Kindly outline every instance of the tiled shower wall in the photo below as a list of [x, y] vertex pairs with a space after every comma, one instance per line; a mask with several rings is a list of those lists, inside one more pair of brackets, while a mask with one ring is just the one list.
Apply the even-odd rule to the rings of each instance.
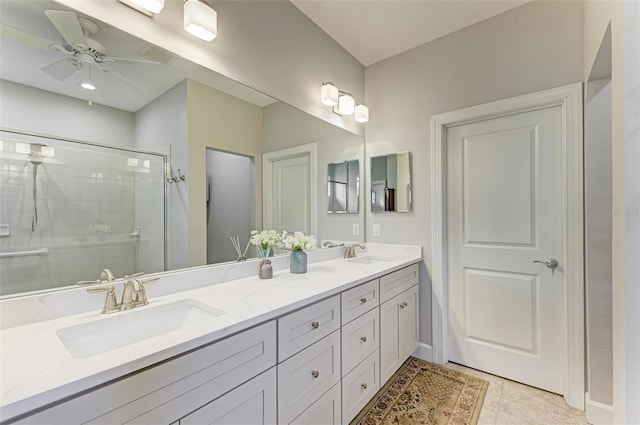
[[[9, 225], [9, 235], [0, 236], [0, 253], [48, 248], [48, 255], [35, 255], [0, 258], [0, 294], [4, 295], [67, 286], [81, 280], [93, 280], [98, 278], [100, 270], [109, 267], [117, 277], [143, 270], [147, 272], [164, 270], [164, 188], [163, 157], [120, 150], [13, 134], [2, 132], [0, 156], [0, 225]], [[41, 143], [55, 148], [55, 157], [43, 157], [38, 169], [36, 181], [37, 187], [38, 225], [34, 232], [31, 227], [34, 208], [33, 193], [33, 165], [28, 154], [16, 153], [16, 142], [27, 143]], [[156, 256], [147, 260], [141, 260], [142, 253]], [[150, 218], [144, 218], [143, 211], [153, 212]], [[140, 236], [136, 235], [135, 226], [140, 226]]]

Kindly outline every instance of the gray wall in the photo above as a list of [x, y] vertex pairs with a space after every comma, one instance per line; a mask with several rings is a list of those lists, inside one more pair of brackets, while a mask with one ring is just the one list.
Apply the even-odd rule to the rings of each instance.
[[[413, 194], [414, 208], [412, 213], [367, 214], [367, 241], [415, 244], [422, 245], [425, 264], [421, 271], [421, 297], [420, 301], [421, 329], [420, 340], [431, 345], [431, 288], [428, 270], [431, 266], [430, 203], [431, 190], [430, 169], [430, 117], [435, 114], [581, 81], [583, 53], [583, 2], [563, 1], [534, 1], [368, 67], [365, 71], [365, 102], [372, 112], [372, 120], [366, 125], [366, 157], [408, 150], [413, 153]], [[381, 224], [381, 237], [373, 237], [371, 229], [374, 223]]]

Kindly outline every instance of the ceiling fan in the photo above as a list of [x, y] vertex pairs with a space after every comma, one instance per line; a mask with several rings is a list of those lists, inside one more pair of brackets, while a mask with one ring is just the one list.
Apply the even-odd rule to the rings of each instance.
[[80, 17], [72, 12], [52, 10], [46, 10], [45, 14], [63, 38], [63, 43], [56, 42], [0, 23], [0, 34], [5, 37], [30, 46], [42, 49], [48, 49], [66, 55], [66, 57], [42, 68], [43, 72], [60, 81], [64, 81], [85, 67], [89, 67], [90, 74], [93, 67], [100, 71], [110, 73], [138, 91], [144, 92], [143, 89], [114, 70], [104, 65], [111, 63], [138, 63], [159, 65], [159, 62], [126, 58], [121, 58], [108, 56], [106, 48], [93, 38], [100, 30], [99, 26], [94, 22], [84, 17]]

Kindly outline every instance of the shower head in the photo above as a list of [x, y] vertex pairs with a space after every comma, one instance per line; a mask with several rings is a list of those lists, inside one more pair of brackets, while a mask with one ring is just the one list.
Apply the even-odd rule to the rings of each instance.
[[35, 166], [42, 164], [44, 155], [42, 151], [43, 148], [46, 148], [46, 145], [43, 144], [31, 143], [30, 146], [29, 161]]

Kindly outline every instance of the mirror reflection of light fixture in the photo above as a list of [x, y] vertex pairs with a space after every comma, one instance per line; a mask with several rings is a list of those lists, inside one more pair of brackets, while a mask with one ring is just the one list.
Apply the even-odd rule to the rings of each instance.
[[149, 16], [160, 13], [160, 12], [164, 7], [164, 0], [117, 0], [120, 2], [132, 8]]
[[365, 105], [361, 103], [356, 106], [355, 100], [351, 94], [339, 90], [333, 83], [326, 82], [321, 84], [321, 102], [325, 105], [333, 108], [334, 113], [345, 116], [355, 115], [354, 119], [360, 123], [365, 123], [369, 121], [369, 108]]
[[321, 89], [321, 99], [322, 103], [328, 106], [332, 107], [337, 105], [338, 103], [339, 92], [337, 88], [332, 82], [327, 82], [322, 84]]
[[96, 87], [92, 82], [88, 81], [84, 82], [79, 85], [84, 89], [89, 90], [95, 90], [96, 88]]
[[217, 37], [217, 12], [199, 0], [186, 0], [184, 4], [184, 29], [193, 35], [205, 41], [211, 41]]

